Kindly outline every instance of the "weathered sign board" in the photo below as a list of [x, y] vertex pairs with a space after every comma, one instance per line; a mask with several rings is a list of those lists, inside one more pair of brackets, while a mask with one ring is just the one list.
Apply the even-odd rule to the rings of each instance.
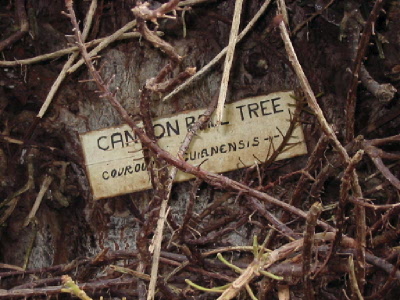
[[[290, 113], [293, 114], [295, 100], [290, 97], [291, 92], [279, 92], [271, 94], [249, 98], [225, 105], [224, 119], [218, 127], [213, 120], [206, 129], [199, 131], [192, 141], [191, 146], [184, 157], [186, 161], [212, 172], [220, 173], [250, 166], [265, 161], [283, 140], [282, 134], [286, 133], [290, 125]], [[150, 180], [144, 160], [140, 142], [128, 125], [122, 125], [84, 133], [80, 135], [86, 164], [87, 172], [95, 200], [115, 196], [151, 188]], [[189, 128], [205, 110], [194, 110], [154, 120], [154, 128], [160, 147], [175, 155]], [[307, 151], [301, 126], [296, 126], [290, 143], [297, 143], [279, 155], [278, 160], [306, 154]], [[191, 179], [193, 176], [179, 171], [175, 180], [179, 182]]]

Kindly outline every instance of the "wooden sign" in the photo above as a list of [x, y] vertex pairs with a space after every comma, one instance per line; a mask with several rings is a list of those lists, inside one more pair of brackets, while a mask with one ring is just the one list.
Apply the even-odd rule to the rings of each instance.
[[[291, 92], [279, 92], [273, 94], [249, 98], [230, 104], [225, 105], [224, 119], [219, 127], [211, 121], [207, 129], [198, 132], [184, 157], [189, 164], [198, 165], [211, 172], [220, 173], [250, 166], [265, 161], [280, 144], [290, 125], [290, 114], [293, 115], [295, 100], [290, 97]], [[122, 125], [84, 133], [80, 135], [86, 164], [87, 172], [95, 200], [115, 196], [151, 188], [150, 180], [144, 160], [140, 142], [128, 125]], [[205, 110], [194, 110], [180, 113], [172, 116], [154, 119], [154, 127], [159, 146], [175, 156], [189, 128]], [[306, 154], [307, 151], [301, 126], [295, 128], [287, 150], [278, 156], [278, 160]], [[194, 177], [190, 175], [179, 171], [175, 181], [184, 181]]]

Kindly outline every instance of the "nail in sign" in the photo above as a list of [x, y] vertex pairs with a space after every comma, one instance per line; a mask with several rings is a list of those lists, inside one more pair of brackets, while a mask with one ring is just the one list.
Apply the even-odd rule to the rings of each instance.
[[[290, 125], [291, 114], [293, 115], [295, 100], [289, 96], [294, 92], [280, 92], [267, 95], [249, 98], [225, 105], [224, 118], [220, 126], [215, 126], [213, 121], [193, 139], [190, 147], [184, 157], [186, 161], [212, 172], [220, 173], [250, 166], [265, 161], [283, 140], [282, 134], [286, 133]], [[98, 199], [115, 196], [151, 188], [147, 167], [144, 161], [140, 142], [128, 125], [121, 125], [85, 133], [80, 136], [84, 154], [86, 167], [94, 198]], [[205, 110], [204, 109], [184, 112], [172, 116], [154, 119], [154, 129], [160, 146], [175, 156], [189, 128]], [[295, 129], [287, 149], [278, 156], [278, 160], [304, 155], [307, 151], [301, 126], [299, 124]], [[193, 176], [179, 171], [175, 180], [179, 182], [191, 179]]]

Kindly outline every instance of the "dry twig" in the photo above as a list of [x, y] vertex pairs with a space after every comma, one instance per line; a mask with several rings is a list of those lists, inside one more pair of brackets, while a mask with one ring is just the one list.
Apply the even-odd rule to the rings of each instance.
[[[43, 117], [51, 103], [53, 99], [61, 84], [65, 78], [68, 70], [74, 62], [78, 56], [80, 52], [75, 52], [69, 57], [68, 61], [64, 65], [56, 80], [53, 84], [36, 118], [43, 118]], [[94, 13], [97, 7], [97, 0], [92, 0], [91, 5], [87, 14], [83, 31], [82, 38], [83, 43], [89, 33]]]
[[[308, 101], [309, 106], [313, 109], [325, 135], [329, 138], [338, 152], [342, 160], [345, 164], [349, 164], [350, 160], [349, 156], [346, 150], [339, 141], [333, 130], [329, 125], [326, 120], [321, 109], [318, 104], [316, 98], [306, 77], [298, 60], [282, 17], [283, 16], [279, 15], [275, 18], [275, 22], [279, 27], [281, 31], [281, 36], [284, 42], [289, 59], [293, 67], [300, 82], [302, 88]], [[365, 281], [364, 275], [365, 257], [365, 229], [366, 225], [365, 216], [365, 207], [357, 207], [356, 209], [357, 227], [357, 242], [358, 249], [357, 254], [358, 262], [357, 274], [361, 290]], [[355, 171], [353, 170], [351, 178], [354, 194], [358, 197], [362, 198], [362, 193], [358, 181], [358, 177]]]
[[292, 33], [292, 36], [295, 36], [304, 26], [310, 22], [315, 18], [320, 15], [333, 4], [335, 0], [330, 0], [323, 8], [319, 10], [314, 13], [304, 21], [296, 26]]
[[319, 202], [315, 202], [311, 207], [308, 213], [305, 234], [304, 232], [303, 255], [303, 275], [304, 289], [304, 293], [307, 299], [311, 300], [315, 299], [314, 290], [310, 278], [312, 270], [311, 269], [311, 259], [314, 243], [315, 228], [318, 218], [322, 211], [322, 206]]
[[[10, 61], [0, 61], [0, 67], [11, 67], [23, 65], [28, 65], [37, 63], [48, 60], [54, 59], [79, 51], [79, 47], [75, 46], [60, 50], [50, 53], [45, 54], [30, 58], [14, 60]], [[139, 38], [143, 35], [137, 32], [130, 32], [128, 33], [124, 33], [116, 39], [118, 40], [122, 40], [135, 38]], [[109, 37], [104, 37], [106, 38], [101, 38], [93, 40], [84, 44], [88, 49], [99, 44]], [[156, 34], [162, 37], [163, 33], [157, 30]]]
[[[216, 56], [205, 66], [200, 70], [193, 76], [180, 85], [167, 95], [163, 99], [163, 101], [167, 101], [175, 95], [187, 87], [193, 82], [199, 79], [210, 69], [227, 53], [228, 47], [226, 47]], [[267, 9], [271, 1], [272, 0], [266, 0], [252, 19], [243, 30], [237, 37], [237, 42], [240, 42], [247, 34]]]
[[0, 51], [2, 51], [7, 47], [11, 45], [15, 42], [21, 39], [29, 30], [29, 24], [25, 9], [25, 1], [23, 0], [16, 0], [15, 3], [16, 9], [20, 24], [20, 26], [19, 30], [4, 40], [0, 42]]
[[[266, 269], [274, 263], [286, 257], [292, 253], [299, 250], [303, 247], [304, 239], [300, 239], [287, 244], [267, 254], [265, 260], [255, 259], [246, 269], [223, 293], [218, 299], [221, 300], [226, 300], [233, 299], [243, 287], [255, 278], [259, 274], [259, 270]], [[320, 240], [324, 241], [328, 241], [333, 239], [335, 234], [333, 233], [319, 233], [315, 235], [315, 241]], [[349, 240], [343, 242], [343, 246], [347, 247], [351, 245], [351, 247], [355, 245]]]
[[48, 189], [50, 185], [53, 180], [53, 177], [46, 175], [46, 177], [44, 179], [39, 192], [36, 198], [33, 206], [31, 210], [26, 218], [24, 223], [23, 226], [25, 227], [29, 225], [29, 224], [36, 214], [37, 210], [38, 210], [44, 196]]
[[313, 92], [309, 83], [299, 62], [295, 51], [292, 44], [287, 30], [282, 15], [275, 16], [274, 23], [280, 28], [282, 40], [283, 39], [288, 57], [292, 65], [299, 80], [301, 86], [303, 90], [309, 105], [314, 112], [321, 126], [323, 131], [327, 137], [331, 140], [334, 146], [339, 153], [343, 161], [347, 163], [349, 161], [349, 157], [346, 151], [337, 138], [335, 133], [326, 120]]
[[[98, 46], [97, 46], [88, 53], [88, 55], [90, 58], [95, 56], [109, 45], [121, 37], [122, 35], [136, 26], [136, 20], [132, 20], [134, 21], [129, 22], [109, 36], [100, 42]], [[68, 69], [67, 73], [70, 74], [74, 72], [81, 66], [86, 63], [85, 62], [83, 58], [81, 58], [81, 59]]]
[[395, 136], [384, 139], [367, 141], [367, 140], [363, 141], [363, 148], [369, 156], [377, 168], [388, 181], [395, 187], [400, 190], [400, 180], [396, 178], [396, 177], [384, 163], [382, 158], [396, 160], [400, 159], [400, 155], [388, 153], [376, 147], [375, 145], [380, 145], [386, 142], [387, 143], [394, 142], [398, 142], [400, 135]]
[[384, 0], [376, 0], [375, 4], [365, 25], [363, 33], [361, 38], [359, 44], [356, 56], [352, 70], [352, 79], [349, 85], [347, 96], [346, 113], [346, 142], [348, 143], [352, 141], [354, 137], [354, 128], [355, 116], [356, 100], [357, 88], [358, 84], [361, 65], [367, 48], [370, 37], [373, 32], [373, 28], [376, 20], [384, 4]]
[[234, 54], [235, 49], [238, 38], [238, 34], [240, 22], [242, 7], [243, 0], [235, 0], [235, 6], [230, 35], [228, 44], [227, 49], [222, 78], [221, 82], [217, 108], [216, 111], [217, 123], [222, 122], [224, 108], [228, 87], [230, 75], [230, 72], [232, 65]]
[[[154, 235], [154, 249], [150, 283], [149, 286], [149, 291], [147, 299], [154, 299], [155, 288], [158, 275], [158, 266], [161, 250], [161, 246], [163, 231], [164, 224], [166, 217], [166, 212], [168, 203], [172, 189], [172, 186], [178, 170], [175, 166], [169, 172], [168, 180], [165, 187], [166, 191], [165, 196], [161, 203], [160, 211], [156, 229]], [[180, 147], [177, 154], [177, 158], [182, 158], [186, 152], [190, 145], [191, 141], [196, 134], [196, 133], [202, 126], [208, 122], [211, 116], [215, 109], [216, 101], [212, 101], [209, 108], [205, 112], [201, 117], [190, 129]]]

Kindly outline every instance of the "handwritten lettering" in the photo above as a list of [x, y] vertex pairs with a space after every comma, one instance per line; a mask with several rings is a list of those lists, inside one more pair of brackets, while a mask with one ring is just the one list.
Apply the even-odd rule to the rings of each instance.
[[191, 151], [185, 154], [185, 161], [192, 161], [202, 159], [204, 159], [208, 157], [212, 157], [219, 154], [225, 154], [231, 152], [235, 152], [239, 150], [242, 150], [247, 148], [256, 147], [260, 145], [260, 139], [258, 136], [246, 141], [242, 139], [237, 141], [234, 141], [217, 145], [213, 145], [202, 149]]
[[112, 150], [117, 148], [121, 148], [128, 147], [130, 144], [135, 143], [139, 143], [137, 137], [133, 135], [132, 131], [126, 130], [125, 129], [122, 133], [120, 132], [115, 132], [110, 134], [110, 136], [103, 135], [97, 138], [97, 145], [98, 149], [105, 151]]
[[282, 105], [278, 102], [282, 99], [279, 97], [274, 98], [261, 101], [237, 106], [235, 108], [239, 110], [241, 119], [242, 122], [248, 119], [257, 118], [270, 115], [284, 112], [284, 110], [277, 108]]
[[[214, 116], [205, 128], [199, 131], [193, 139], [190, 147], [184, 155], [184, 159], [193, 165], [199, 165], [209, 171], [219, 173], [233, 170], [242, 167], [250, 166], [267, 159], [282, 142], [282, 136], [288, 129], [290, 125], [290, 111], [295, 102], [290, 96], [290, 92], [280, 92], [265, 96], [259, 96], [238, 101], [234, 103], [225, 105], [224, 118], [221, 124], [217, 124]], [[98, 199], [146, 189], [151, 187], [150, 179], [144, 159], [141, 144], [137, 137], [127, 125], [123, 125], [82, 134], [81, 139], [85, 156], [85, 161], [94, 197]], [[173, 154], [177, 153], [184, 138], [195, 122], [201, 117], [204, 110], [195, 110], [153, 120], [155, 135], [161, 148], [166, 150]], [[281, 159], [306, 154], [306, 149], [302, 131], [299, 125], [293, 133], [297, 140], [290, 141], [291, 145], [276, 158]], [[176, 180], [183, 181], [192, 178], [189, 174], [178, 172]]]
[[142, 163], [138, 163], [129, 165], [116, 169], [114, 168], [110, 170], [104, 170], [102, 173], [102, 178], [103, 180], [107, 180], [123, 176], [128, 176], [126, 175], [140, 172], [148, 170], [144, 162]]

